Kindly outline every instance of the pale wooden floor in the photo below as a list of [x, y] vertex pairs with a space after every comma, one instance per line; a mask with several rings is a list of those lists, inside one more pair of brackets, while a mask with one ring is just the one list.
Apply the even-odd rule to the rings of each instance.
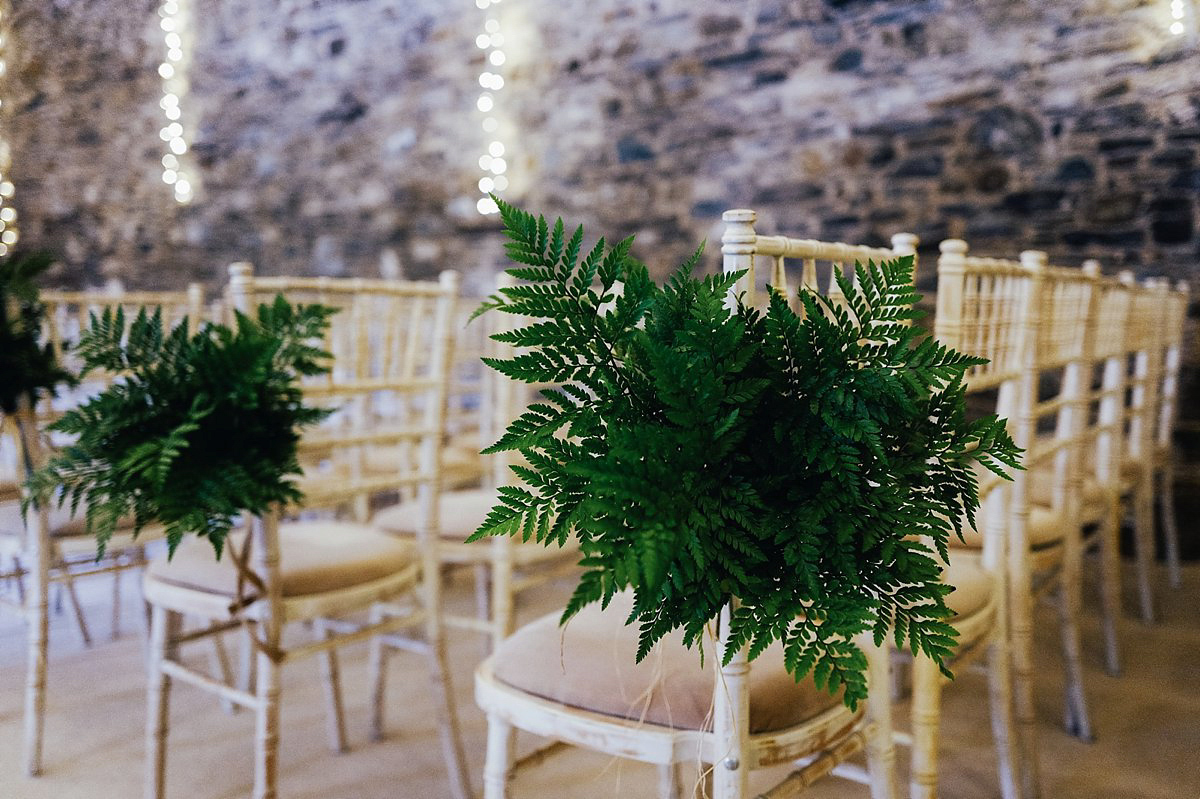
[[[1043, 723], [1042, 749], [1047, 799], [1185, 799], [1200, 796], [1200, 565], [1191, 565], [1181, 591], [1160, 590], [1163, 622], [1151, 629], [1125, 620], [1126, 668], [1122, 679], [1106, 678], [1098, 668], [1099, 641], [1094, 614], [1086, 619], [1089, 689], [1098, 741], [1090, 746], [1071, 739], [1059, 729], [1061, 680], [1052, 609], [1042, 608], [1038, 660], [1045, 677], [1037, 692]], [[84, 649], [68, 616], [57, 616], [53, 623], [45, 776], [31, 781], [19, 773], [23, 630], [11, 615], [0, 616], [0, 799], [133, 799], [141, 795], [144, 673], [141, 642], [132, 621], [137, 608], [132, 579], [127, 581], [124, 604], [131, 634]], [[394, 658], [389, 698], [389, 740], [374, 745], [366, 740], [365, 648], [346, 649], [343, 659], [352, 752], [338, 756], [327, 751], [317, 662], [302, 662], [285, 671], [282, 756], [282, 794], [289, 799], [372, 799], [445, 796], [446, 784], [434, 730], [423, 661], [405, 654]], [[248, 795], [251, 777], [252, 716], [226, 716], [214, 700], [185, 686], [173, 692], [173, 730], [169, 765], [170, 795], [176, 799], [231, 799]], [[945, 692], [944, 797], [996, 797], [989, 733], [979, 674], [964, 674]], [[653, 771], [649, 767], [573, 750], [521, 775], [514, 785], [514, 797], [653, 797]], [[452, 641], [455, 686], [469, 757], [478, 790], [486, 725], [472, 702], [471, 672], [481, 653], [477, 638], [457, 632]], [[83, 594], [99, 639], [106, 631], [109, 584], [93, 580]], [[525, 618], [554, 609], [569, 594], [569, 581], [542, 590]], [[832, 778], [813, 791], [812, 797], [866, 797], [864, 787]], [[455, 602], [470, 601], [466, 584], [451, 589]]]

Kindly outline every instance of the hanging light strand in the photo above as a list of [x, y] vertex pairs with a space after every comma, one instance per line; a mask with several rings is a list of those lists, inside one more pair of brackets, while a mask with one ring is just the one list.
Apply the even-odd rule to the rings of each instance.
[[[484, 195], [478, 199], [476, 207], [479, 213], [483, 215], [498, 213], [498, 207], [488, 194], [502, 192], [508, 187], [506, 149], [498, 133], [500, 125], [498, 119], [500, 93], [505, 83], [500, 70], [506, 60], [506, 55], [502, 48], [504, 40], [498, 19], [490, 13], [486, 17], [483, 32], [476, 37], [476, 45], [486, 53], [484, 70], [478, 78], [482, 91], [477, 101], [477, 109], [483, 115], [482, 128], [490, 141], [477, 162], [483, 175], [478, 182], [478, 189]], [[477, 8], [486, 11], [501, 0], [476, 0]]]
[[1174, 35], [1182, 35], [1185, 31], [1185, 26], [1184, 22], [1186, 14], [1185, 0], [1171, 0], [1170, 5], [1171, 15], [1172, 21], [1169, 26], [1169, 32]]
[[158, 66], [158, 73], [162, 81], [162, 96], [159, 103], [166, 121], [158, 134], [166, 147], [162, 160], [162, 181], [173, 188], [175, 198], [181, 205], [190, 202], [195, 193], [195, 179], [189, 164], [189, 137], [184, 125], [182, 104], [188, 93], [187, 67], [190, 60], [190, 0], [163, 0], [159, 8], [159, 24], [164, 36], [165, 53], [163, 62]]
[[[0, 256], [7, 255], [19, 239], [16, 208], [11, 203], [16, 189], [8, 174], [11, 163], [11, 147], [6, 138], [0, 135]], [[7, 81], [8, 53], [7, 48], [9, 39], [8, 20], [10, 8], [7, 2], [0, 1], [0, 110], [3, 110], [4, 98]]]

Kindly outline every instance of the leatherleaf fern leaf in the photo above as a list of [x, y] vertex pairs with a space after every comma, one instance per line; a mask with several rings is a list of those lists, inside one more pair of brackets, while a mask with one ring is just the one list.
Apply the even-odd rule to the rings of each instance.
[[590, 602], [608, 603], [617, 591], [632, 590], [641, 657], [674, 629], [694, 646], [731, 598], [740, 600], [730, 622], [731, 653], [744, 645], [752, 658], [782, 640], [786, 666], [797, 679], [809, 674], [852, 707], [865, 696], [865, 658], [854, 641], [865, 632], [945, 663], [956, 641], [940, 577], [949, 539], [972, 521], [979, 502], [972, 466], [977, 461], [1001, 475], [1019, 466], [1019, 452], [999, 418], [966, 421], [962, 376], [979, 361], [932, 341], [913, 325], [912, 258], [856, 265], [856, 280], [840, 280], [844, 305], [802, 290], [800, 315], [776, 292], [764, 310], [726, 301], [740, 275], [698, 276], [699, 251], [660, 287], [631, 253], [630, 239], [610, 247], [602, 240], [583, 256], [581, 229], [568, 238], [561, 220], [552, 225], [497, 199], [519, 283], [488, 299], [481, 311], [517, 314], [528, 324], [495, 337], [518, 348], [512, 358], [488, 360], [489, 365], [516, 381], [560, 384], [513, 422], [489, 451], [520, 450], [525, 461], [471, 541], [490, 535], [511, 535], [561, 545], [572, 535], [579, 541], [585, 571], [563, 615], [564, 622]]
[[119, 308], [94, 315], [76, 347], [87, 369], [112, 369], [122, 374], [111, 386], [61, 417], [50, 428], [74, 439], [31, 479], [34, 496], [54, 496], [59, 504], [85, 510], [88, 531], [96, 536], [100, 554], [123, 519], [133, 519], [135, 533], [152, 522], [163, 525], [171, 553], [187, 533], [207, 537], [220, 557], [226, 536], [240, 513], [261, 514], [274, 504], [297, 502], [302, 497], [292, 478], [302, 472], [296, 456], [300, 430], [323, 419], [329, 411], [305, 405], [297, 377], [326, 373], [330, 356], [316, 346], [334, 310], [320, 305], [292, 306], [281, 296], [259, 307], [255, 318], [238, 314], [236, 329], [209, 322], [192, 334], [186, 322], [165, 331], [160, 312], [143, 309], [130, 321]]
[[44, 253], [13, 254], [0, 264], [0, 413], [13, 414], [24, 398], [32, 408], [42, 395], [53, 395], [59, 385], [72, 383], [74, 378], [57, 363], [51, 344], [41, 342], [41, 329], [45, 309], [39, 298], [34, 280], [52, 264], [54, 258]]

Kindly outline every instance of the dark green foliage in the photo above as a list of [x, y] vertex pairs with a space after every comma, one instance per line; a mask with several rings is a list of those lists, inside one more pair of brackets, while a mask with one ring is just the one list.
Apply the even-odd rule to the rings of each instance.
[[56, 363], [51, 346], [39, 344], [43, 312], [33, 280], [51, 265], [53, 258], [45, 253], [13, 255], [0, 265], [0, 411], [14, 414], [22, 397], [28, 400], [30, 407], [35, 405], [41, 392], [53, 395], [58, 384], [71, 383], [72, 377]]
[[296, 376], [325, 374], [328, 354], [308, 343], [322, 334], [333, 311], [318, 305], [292, 307], [282, 296], [258, 309], [257, 320], [238, 314], [236, 332], [223, 325], [207, 324], [191, 335], [185, 322], [165, 332], [159, 309], [150, 315], [143, 308], [129, 324], [121, 309], [93, 317], [77, 348], [87, 368], [126, 373], [123, 377], [52, 425], [52, 429], [78, 437], [33, 478], [36, 491], [58, 491], [59, 504], [85, 505], [88, 528], [97, 537], [101, 553], [121, 517], [132, 516], [138, 529], [152, 522], [163, 523], [172, 552], [186, 532], [208, 537], [219, 555], [235, 516], [243, 512], [260, 515], [273, 504], [298, 501], [302, 496], [288, 476], [302, 473], [295, 455], [300, 428], [320, 421], [328, 411], [305, 406]]
[[807, 673], [852, 705], [865, 696], [865, 658], [852, 639], [870, 629], [879, 643], [892, 631], [897, 643], [943, 662], [956, 642], [939, 577], [948, 539], [978, 507], [973, 460], [999, 472], [1018, 465], [1018, 451], [999, 419], [966, 422], [961, 377], [976, 360], [943, 347], [905, 323], [914, 317], [910, 258], [857, 267], [857, 284], [842, 281], [846, 310], [808, 292], [800, 295], [806, 314], [800, 317], [775, 293], [765, 313], [727, 299], [739, 275], [695, 277], [696, 253], [663, 287], [655, 286], [625, 240], [609, 249], [602, 240], [580, 261], [582, 229], [567, 237], [560, 219], [554, 226], [499, 201], [515, 277], [526, 282], [491, 298], [483, 307], [531, 317], [533, 324], [495, 337], [521, 349], [514, 358], [487, 363], [517, 381], [562, 383], [516, 420], [490, 451], [521, 450], [530, 467], [513, 467], [524, 485], [501, 489], [501, 502], [471, 539], [506, 533], [561, 544], [573, 533], [580, 541], [585, 572], [563, 616], [564, 621], [586, 604], [632, 587], [641, 635], [640, 658], [670, 630], [679, 629], [693, 645], [731, 597], [741, 601], [731, 623], [733, 649], [747, 644], [753, 658], [773, 640], [783, 639], [788, 668], [798, 679]]

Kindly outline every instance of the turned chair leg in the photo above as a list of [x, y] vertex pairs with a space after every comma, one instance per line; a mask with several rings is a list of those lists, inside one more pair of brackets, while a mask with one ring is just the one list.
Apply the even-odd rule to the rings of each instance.
[[430, 650], [429, 666], [441, 743], [448, 770], [452, 797], [456, 799], [472, 799], [467, 773], [466, 760], [458, 724], [458, 719], [447, 666], [444, 641], [437, 633], [431, 633], [429, 643]]
[[510, 772], [510, 756], [509, 747], [512, 727], [507, 721], [496, 715], [488, 715], [488, 726], [487, 747], [484, 770], [484, 799], [507, 799], [507, 784]]
[[1169, 585], [1173, 588], [1179, 588], [1181, 584], [1181, 562], [1180, 543], [1175, 504], [1175, 483], [1174, 464], [1169, 454], [1166, 463], [1159, 472], [1161, 484], [1158, 494], [1164, 532]]
[[1101, 621], [1105, 647], [1105, 668], [1108, 675], [1117, 677], [1120, 673], [1120, 652], [1117, 626], [1121, 613], [1121, 595], [1119, 542], [1120, 520], [1120, 497], [1114, 496], [1109, 499], [1109, 508], [1096, 533], [1099, 537], [1100, 573], [1100, 583], [1102, 614]]
[[[320, 659], [322, 680], [325, 688], [327, 707], [327, 721], [330, 749], [336, 753], [348, 752], [343, 700], [340, 684], [340, 672], [336, 650], [331, 648], [323, 652]], [[335, 634], [319, 619], [316, 623], [316, 632], [326, 640], [331, 639]]]
[[146, 735], [146, 765], [144, 795], [146, 799], [162, 799], [165, 795], [166, 779], [167, 738], [169, 730], [169, 699], [171, 680], [163, 670], [163, 662], [171, 655], [173, 634], [177, 621], [176, 615], [162, 606], [153, 606], [149, 644]]
[[279, 724], [280, 668], [266, 653], [260, 652], [257, 659], [256, 696], [259, 704], [256, 717], [255, 752], [255, 775], [253, 799], [277, 799]]
[[1010, 631], [1012, 678], [1014, 689], [1014, 703], [1021, 778], [1021, 790], [1026, 799], [1038, 799], [1040, 795], [1040, 761], [1037, 740], [1037, 722], [1034, 699], [1034, 667], [1032, 653], [1032, 605], [1031, 586], [1026, 578], [1023, 585], [1013, 585], [1010, 592], [1011, 622]]
[[[369, 710], [369, 738], [373, 741], [383, 740], [385, 719], [384, 711], [386, 688], [386, 676], [389, 647], [379, 635], [372, 637], [369, 647], [369, 683], [371, 687], [371, 698]], [[369, 623], [374, 626], [382, 621], [384, 611], [378, 606], [373, 606], [370, 612]]]
[[928, 657], [917, 656], [912, 663], [912, 691], [911, 714], [912, 739], [910, 793], [911, 799], [936, 799], [938, 782], [938, 758], [940, 731], [940, 699], [942, 688], [942, 676], [935, 662]]
[[65, 562], [61, 562], [61, 581], [71, 605], [81, 637], [83, 644], [89, 648], [92, 644], [92, 640], [83, 609], [76, 592], [74, 578]]
[[876, 646], [873, 640], [866, 640], [862, 646], [867, 659], [868, 694], [866, 702], [866, 719], [868, 723], [868, 736], [866, 742], [867, 764], [870, 782], [870, 792], [872, 799], [896, 799], [897, 793], [895, 773], [895, 748], [893, 734], [890, 663], [890, 653], [888, 645]]
[[1142, 621], [1146, 624], [1154, 624], [1154, 614], [1152, 580], [1152, 573], [1155, 556], [1154, 546], [1153, 491], [1153, 480], [1148, 478], [1140, 483], [1134, 493], [1134, 536], [1138, 592]]
[[1079, 606], [1079, 587], [1077, 579], [1068, 579], [1068, 574], [1064, 572], [1059, 594], [1060, 631], [1063, 653], [1065, 704], [1064, 718], [1066, 730], [1072, 735], [1086, 742], [1094, 741], [1083, 681], [1080, 635], [1078, 626]]
[[28, 628], [27, 651], [27, 664], [24, 711], [25, 772], [30, 776], [36, 776], [42, 773], [42, 755], [45, 713], [49, 603], [48, 570], [36, 563], [29, 573], [31, 584], [28, 591], [23, 593], [26, 598], [25, 611]]
[[988, 673], [990, 717], [997, 758], [997, 770], [1003, 799], [1020, 799], [1013, 724], [1011, 675], [1007, 642], [1007, 632], [1001, 620], [1001, 627], [994, 632], [988, 655]]

